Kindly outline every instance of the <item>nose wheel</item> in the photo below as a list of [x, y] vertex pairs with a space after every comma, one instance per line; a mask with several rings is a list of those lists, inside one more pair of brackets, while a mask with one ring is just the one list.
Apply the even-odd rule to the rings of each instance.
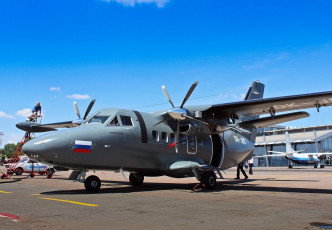
[[84, 182], [85, 189], [89, 192], [97, 192], [99, 191], [101, 186], [101, 182], [99, 178], [96, 176], [89, 176]]

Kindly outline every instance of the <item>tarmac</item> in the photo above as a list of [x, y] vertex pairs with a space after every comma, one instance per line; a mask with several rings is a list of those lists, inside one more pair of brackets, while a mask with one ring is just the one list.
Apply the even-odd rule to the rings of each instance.
[[236, 168], [227, 170], [223, 180], [219, 180], [215, 190], [205, 190], [200, 188], [193, 190], [197, 183], [195, 178], [176, 179], [165, 177], [146, 177], [143, 185], [139, 187], [132, 187], [120, 173], [116, 174], [112, 172], [88, 172], [100, 177], [102, 181], [101, 191], [97, 193], [90, 193], [86, 192], [82, 183], [68, 180], [70, 172], [57, 172], [52, 179], [47, 179], [45, 175], [38, 175], [33, 178], [27, 178], [28, 174], [0, 180], [0, 229], [103, 229], [193, 229], [325, 229], [332, 229], [332, 168], [316, 169], [309, 167], [297, 167], [293, 168], [254, 168], [254, 175], [250, 175], [248, 180], [235, 180]]

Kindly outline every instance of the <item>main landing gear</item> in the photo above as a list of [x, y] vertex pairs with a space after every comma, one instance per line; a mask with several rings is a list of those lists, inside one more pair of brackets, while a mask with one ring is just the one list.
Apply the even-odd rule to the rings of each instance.
[[131, 185], [135, 186], [139, 186], [142, 185], [142, 184], [144, 180], [144, 176], [139, 174], [134, 173], [130, 173], [129, 178], [129, 182], [130, 180]]
[[204, 183], [204, 185], [207, 189], [211, 189], [215, 188], [217, 183], [216, 180], [217, 178], [214, 172], [212, 171], [204, 171], [202, 175], [201, 176], [201, 180], [200, 180], [203, 185]]

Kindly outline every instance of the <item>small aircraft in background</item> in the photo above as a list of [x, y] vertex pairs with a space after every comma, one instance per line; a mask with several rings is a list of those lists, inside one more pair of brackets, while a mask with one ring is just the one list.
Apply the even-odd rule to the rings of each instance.
[[[41, 124], [34, 122], [26, 122], [18, 123], [17, 127], [27, 132], [43, 132], [52, 131], [58, 128], [73, 128], [45, 134], [28, 141], [23, 147], [23, 152], [31, 158], [65, 169], [74, 170], [71, 177], [77, 179], [81, 177], [87, 191], [96, 192], [100, 189], [101, 181], [97, 176], [91, 175], [85, 179], [86, 171], [91, 170], [110, 170], [122, 173], [126, 171], [130, 173], [129, 180], [132, 185], [142, 185], [145, 176], [168, 176], [177, 178], [194, 177], [210, 190], [216, 186], [217, 174], [222, 178], [220, 171], [230, 168], [245, 160], [252, 158], [257, 129], [263, 127], [307, 117], [309, 113], [301, 111], [278, 115], [277, 113], [308, 108], [317, 108], [318, 112], [321, 106], [332, 106], [332, 92], [327, 92], [263, 99], [265, 85], [257, 81], [252, 83], [243, 101], [213, 105], [185, 106], [198, 83], [197, 80], [190, 88], [180, 106], [176, 107], [173, 103], [165, 87], [161, 88], [172, 107], [171, 109], [149, 113], [125, 109], [108, 108], [99, 110], [87, 117], [95, 101], [91, 102], [82, 119], [76, 103], [73, 105], [80, 120], [48, 124]], [[268, 115], [260, 119], [260, 115]]]
[[304, 150], [295, 151], [291, 146], [290, 137], [288, 132], [285, 132], [286, 142], [286, 152], [270, 151], [267, 152], [276, 153], [276, 154], [257, 156], [253, 156], [256, 158], [275, 157], [285, 157], [289, 162], [289, 168], [293, 168], [293, 164], [291, 163], [302, 165], [312, 165], [316, 168], [320, 166], [320, 168], [324, 168], [324, 165], [321, 164], [321, 157], [324, 156], [328, 155], [332, 155], [332, 153], [300, 153], [304, 151]]

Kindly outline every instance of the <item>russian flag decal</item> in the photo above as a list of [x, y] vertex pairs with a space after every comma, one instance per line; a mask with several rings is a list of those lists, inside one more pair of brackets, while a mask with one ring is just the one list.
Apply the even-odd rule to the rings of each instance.
[[91, 153], [92, 145], [92, 141], [85, 141], [75, 140], [75, 145], [74, 152], [77, 153]]

